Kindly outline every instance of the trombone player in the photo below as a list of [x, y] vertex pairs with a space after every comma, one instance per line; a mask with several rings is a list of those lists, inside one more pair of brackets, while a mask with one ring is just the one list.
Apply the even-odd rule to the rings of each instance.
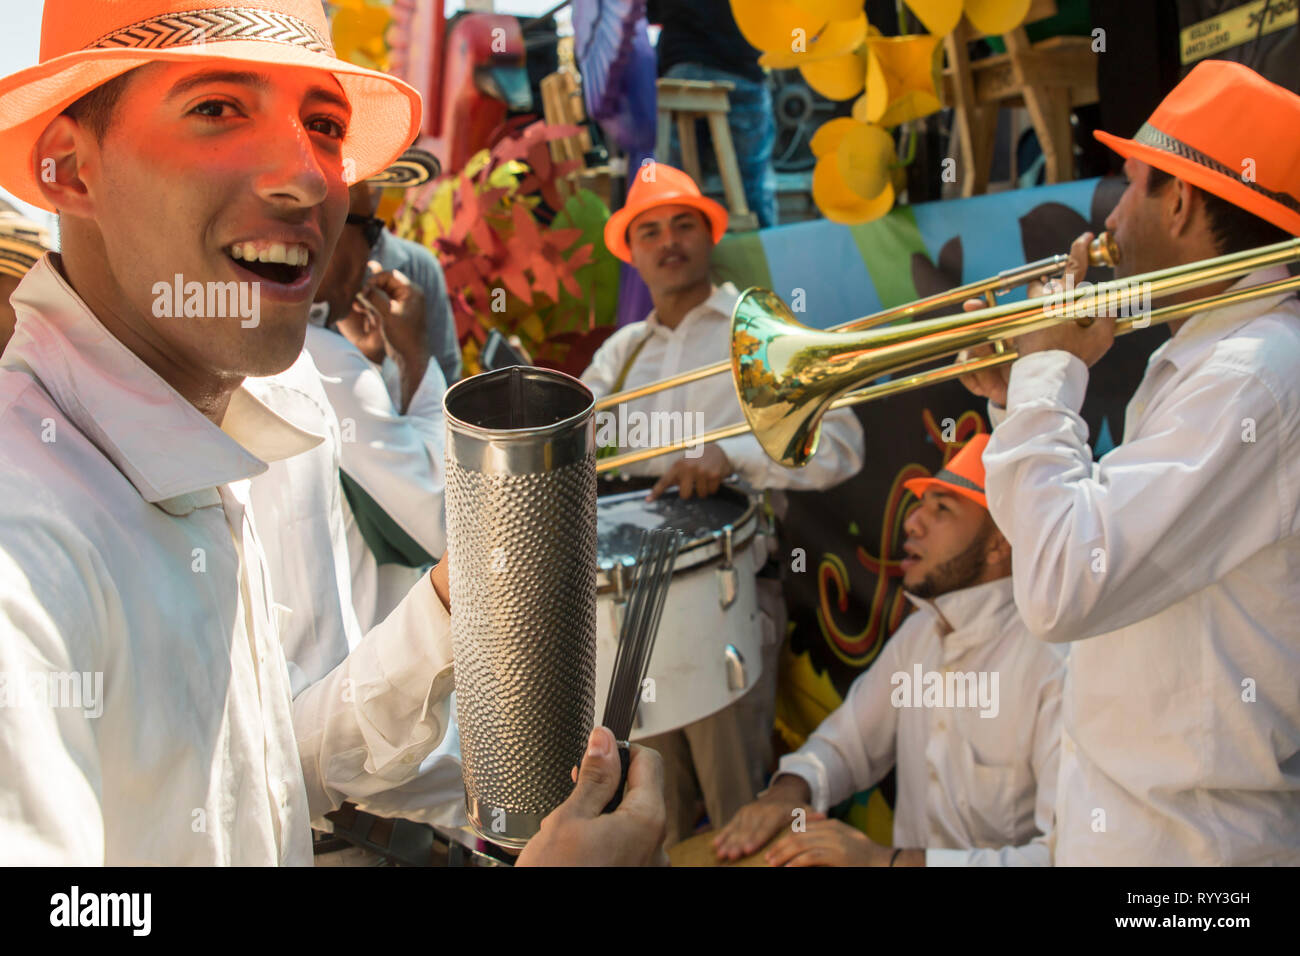
[[[1030, 631], [1052, 643], [1071, 642], [1056, 820], [1059, 865], [1229, 865], [1300, 864], [1300, 577], [1300, 305], [1286, 293], [1202, 312], [1170, 325], [1174, 336], [1155, 351], [1127, 411], [1122, 444], [1094, 462], [1080, 410], [1091, 367], [1113, 344], [1114, 319], [1064, 324], [1017, 338], [1015, 364], [967, 375], [962, 381], [989, 401], [995, 428], [984, 456], [990, 512], [1012, 546], [1016, 604]], [[1300, 98], [1236, 63], [1208, 60], [1192, 69], [1131, 140], [1097, 132], [1098, 138], [1125, 157], [1126, 190], [1105, 224], [1121, 253], [1117, 277], [1203, 260], [1300, 234]], [[1184, 299], [1285, 278], [1285, 267], [1277, 266], [1199, 289]], [[1073, 244], [1074, 278], [1082, 279], [1089, 234]]]

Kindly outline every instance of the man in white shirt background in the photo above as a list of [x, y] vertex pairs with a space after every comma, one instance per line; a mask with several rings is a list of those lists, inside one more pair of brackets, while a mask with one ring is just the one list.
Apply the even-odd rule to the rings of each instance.
[[[877, 663], [854, 680], [843, 703], [825, 719], [799, 750], [783, 757], [769, 790], [731, 819], [712, 842], [720, 859], [736, 859], [756, 852], [783, 830], [789, 830], [765, 853], [768, 864], [799, 866], [1049, 865], [1060, 738], [1060, 695], [1066, 655], [1032, 638], [1018, 617], [1012, 592], [1010, 547], [988, 514], [981, 457], [989, 436], [973, 437], [936, 477], [905, 482], [921, 502], [907, 517], [903, 584], [915, 609], [886, 644]], [[826, 816], [828, 809], [879, 781], [897, 768], [893, 846], [878, 845], [857, 828]]]
[[[1016, 603], [1029, 629], [1046, 641], [1070, 643], [1070, 667], [1064, 693], [1056, 862], [1063, 865], [1231, 865], [1300, 863], [1300, 486], [1300, 307], [1289, 293], [1196, 314], [1172, 324], [1173, 337], [1154, 352], [1127, 411], [1123, 443], [1094, 462], [1079, 411], [1091, 366], [1111, 347], [1115, 319], [1100, 316], [1087, 328], [1073, 322], [1017, 339], [1018, 361], [966, 380], [973, 392], [989, 397], [995, 429], [985, 456], [990, 511], [1013, 546]], [[1300, 98], [1239, 64], [1206, 59], [1170, 93], [1132, 140], [1095, 134], [1124, 157], [1128, 187], [1105, 224], [1120, 250], [1119, 278], [1281, 241], [1300, 233]], [[1285, 278], [1286, 267], [1276, 266], [1179, 295], [1176, 302]], [[1088, 233], [1072, 248], [1075, 280], [1084, 278]]]
[[[382, 792], [407, 782], [444, 733], [452, 682], [445, 562], [420, 580], [400, 606], [325, 677], [294, 695], [250, 496], [250, 478], [321, 441], [277, 415], [241, 385], [249, 377], [278, 373], [300, 356], [312, 294], [347, 213], [346, 169], [365, 176], [390, 162], [419, 129], [419, 96], [403, 83], [334, 59], [322, 10], [315, 0], [250, 3], [46, 0], [41, 66], [0, 81], [0, 182], [19, 197], [60, 213], [63, 253], [37, 262], [13, 298], [18, 323], [0, 372], [0, 672], [32, 698], [0, 710], [0, 851], [8, 863], [303, 864], [312, 858], [308, 821], [346, 799]], [[520, 860], [543, 862], [600, 846], [593, 860], [654, 860], [663, 832], [657, 758], [637, 750], [620, 810], [595, 820], [617, 783], [618, 763], [607, 731], [595, 731], [573, 795]], [[184, 295], [157, 291], [178, 276], [185, 283], [231, 283], [254, 292], [251, 314], [168, 309]], [[70, 676], [91, 678], [78, 707], [49, 695]]]
[[[639, 169], [624, 206], [609, 218], [603, 236], [613, 254], [636, 267], [650, 290], [654, 309], [646, 319], [620, 329], [599, 348], [582, 378], [598, 398], [728, 358], [731, 312], [739, 294], [731, 283], [715, 288], [709, 275], [712, 251], [727, 229], [727, 210], [703, 196], [688, 174], [659, 162]], [[690, 835], [696, 821], [697, 790], [702, 792], [709, 819], [720, 823], [753, 797], [769, 769], [778, 652], [785, 635], [785, 607], [778, 580], [759, 577], [758, 597], [765, 628], [762, 674], [753, 690], [723, 711], [678, 730], [642, 741], [664, 755], [668, 783], [669, 845]], [[856, 474], [863, 460], [863, 432], [851, 410], [827, 414], [818, 454], [804, 469], [787, 469], [772, 462], [752, 435], [744, 435], [622, 468], [627, 475], [658, 477], [649, 495], [653, 500], [675, 485], [681, 498], [712, 495], [733, 473], [757, 490], [792, 488], [810, 490], [829, 487]], [[690, 434], [732, 424], [744, 421], [729, 375], [717, 375], [625, 403], [629, 414], [673, 416], [690, 424]]]

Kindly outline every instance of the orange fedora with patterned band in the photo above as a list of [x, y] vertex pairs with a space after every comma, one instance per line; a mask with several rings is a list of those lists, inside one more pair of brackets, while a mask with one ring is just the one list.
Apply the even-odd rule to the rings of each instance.
[[353, 163], [356, 182], [386, 169], [416, 138], [420, 129], [421, 99], [413, 88], [391, 76], [347, 63], [334, 55], [322, 0], [45, 0], [39, 65], [0, 80], [0, 184], [15, 195], [39, 207], [50, 209], [38, 186], [39, 164], [34, 154], [36, 142], [52, 120], [77, 99], [120, 74], [150, 63], [208, 60], [309, 68], [334, 74], [351, 106], [352, 116], [343, 145], [343, 157]]
[[1267, 80], [1244, 65], [1228, 61], [1208, 60], [1200, 62], [1167, 96], [1131, 140], [1095, 130], [1096, 138], [1123, 156], [1132, 157], [1201, 188], [1295, 235], [1300, 233], [1300, 96]]

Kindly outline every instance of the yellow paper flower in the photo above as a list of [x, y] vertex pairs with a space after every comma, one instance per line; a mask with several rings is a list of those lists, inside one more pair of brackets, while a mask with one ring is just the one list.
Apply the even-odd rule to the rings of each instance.
[[939, 94], [943, 55], [939, 37], [928, 34], [904, 37], [869, 37], [866, 44], [867, 58], [866, 91], [854, 104], [852, 116], [859, 121], [890, 127], [934, 113], [942, 107]]
[[975, 28], [985, 34], [1001, 34], [1013, 30], [1023, 22], [1029, 11], [1031, 0], [965, 0], [965, 14]]
[[822, 124], [813, 135], [809, 144], [810, 150], [817, 159], [834, 153], [842, 139], [847, 135], [848, 131], [859, 123], [850, 117], [837, 117]]
[[826, 19], [811, 13], [791, 0], [731, 0], [732, 14], [744, 38], [755, 48], [765, 51], [790, 51], [792, 45], [801, 38], [805, 43], [813, 37], [826, 25]]
[[335, 11], [331, 23], [331, 32], [336, 53], [340, 58], [357, 65], [386, 72], [389, 64], [389, 49], [385, 36], [392, 19], [389, 6], [369, 3], [364, 0], [336, 0], [331, 4]]
[[861, 199], [875, 199], [890, 183], [890, 168], [895, 159], [895, 150], [893, 138], [890, 133], [876, 125], [855, 123], [840, 136], [834, 152], [840, 178], [844, 184]]
[[796, 4], [815, 16], [830, 20], [852, 20], [863, 14], [863, 0], [793, 0]]
[[814, 201], [824, 216], [832, 221], [847, 225], [864, 223], [882, 217], [894, 206], [895, 194], [892, 185], [888, 185], [873, 199], [863, 199], [846, 184], [839, 173], [837, 156], [827, 155], [819, 159], [813, 171], [812, 192]]
[[928, 33], [942, 38], [954, 29], [962, 16], [962, 0], [905, 0], [906, 4], [916, 15]]
[[856, 19], [844, 21], [829, 21], [813, 29], [787, 34], [784, 46], [770, 49], [763, 53], [759, 60], [760, 65], [773, 69], [787, 69], [801, 66], [808, 63], [822, 61], [849, 55], [859, 48], [867, 33], [868, 27], [865, 15], [861, 13]]
[[799, 65], [800, 73], [809, 86], [819, 94], [831, 100], [846, 100], [858, 95], [863, 90], [866, 78], [866, 47], [860, 47], [857, 51], [829, 59], [803, 63]]

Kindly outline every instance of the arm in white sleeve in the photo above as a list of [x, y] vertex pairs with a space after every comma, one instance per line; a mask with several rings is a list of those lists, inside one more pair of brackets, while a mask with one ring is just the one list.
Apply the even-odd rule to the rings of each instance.
[[898, 711], [890, 702], [892, 675], [899, 670], [900, 646], [907, 633], [901, 630], [888, 641], [874, 664], [854, 680], [843, 702], [818, 727], [799, 750], [781, 758], [776, 775], [789, 774], [801, 777], [810, 785], [812, 809], [823, 813], [846, 798], [872, 786], [884, 777], [895, 764]]
[[[1057, 350], [1019, 358], [1012, 370], [1006, 416], [994, 431], [984, 457], [990, 514], [1012, 545], [1016, 605], [1030, 631], [1049, 641], [1070, 641], [1107, 633], [1148, 618], [1226, 574], [1250, 555], [1295, 530], [1295, 490], [1286, 488], [1286, 455], [1294, 454], [1296, 422], [1284, 422], [1277, 401], [1251, 369], [1226, 361], [1209, 362], [1162, 397], [1137, 438], [1124, 442], [1094, 465], [1080, 413], [1088, 372], [1079, 358]], [[1250, 421], [1254, 440], [1243, 440], [1243, 423]]]
[[[31, 681], [45, 682], [51, 673], [80, 674], [103, 670], [95, 661], [90, 637], [106, 630], [99, 612], [110, 605], [91, 594], [88, 583], [98, 578], [89, 559], [75, 558], [65, 543], [22, 530], [17, 533], [31, 547], [0, 545], [0, 679], [4, 684], [0, 696], [0, 866], [95, 866], [104, 864], [105, 833], [101, 801], [101, 755], [98, 737], [99, 722], [82, 708], [49, 706], [45, 700], [25, 700]], [[28, 574], [26, 568], [48, 572]]]
[[831, 410], [824, 418], [818, 450], [806, 466], [795, 468], [782, 467], [769, 457], [752, 434], [745, 434], [717, 442], [731, 462], [737, 474], [756, 488], [773, 489], [820, 490], [834, 486], [855, 475], [861, 469], [864, 455], [864, 439], [862, 427], [851, 408]]
[[994, 848], [958, 849], [926, 849], [926, 866], [1051, 866], [1054, 846], [1055, 807], [1062, 733], [1061, 703], [1066, 661], [1062, 654], [1059, 666], [1051, 672], [1038, 688], [1037, 713], [1031, 741], [1031, 763], [1036, 783], [1034, 817], [1037, 833], [1027, 844]]
[[446, 550], [444, 506], [445, 474], [444, 465], [445, 425], [442, 402], [446, 384], [437, 362], [432, 360], [404, 415], [397, 413], [380, 373], [356, 348], [339, 334], [311, 326], [306, 344], [319, 370], [323, 386], [339, 421], [342, 440], [341, 451], [342, 469], [430, 555], [439, 556]]
[[580, 377], [598, 399], [611, 394], [630, 352], [645, 334], [645, 324], [641, 322], [626, 326], [611, 335], [595, 352], [589, 365]]
[[370, 630], [348, 657], [323, 679], [300, 693], [293, 702], [293, 716], [312, 819], [337, 807], [346, 799], [360, 800], [410, 781], [418, 773], [421, 762], [441, 742], [449, 723], [449, 698], [454, 688], [449, 614], [426, 574], [388, 618]]

